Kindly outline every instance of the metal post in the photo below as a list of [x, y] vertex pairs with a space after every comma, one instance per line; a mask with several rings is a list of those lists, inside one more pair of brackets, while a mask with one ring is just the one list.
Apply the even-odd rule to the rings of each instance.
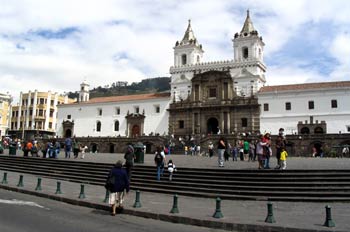
[[109, 193], [110, 195], [109, 190], [106, 190], [105, 197], [103, 201], [104, 203], [108, 203], [109, 201]]
[[216, 210], [213, 216], [215, 218], [222, 218], [224, 217], [221, 211], [221, 201], [220, 197], [217, 197], [216, 200]]
[[3, 179], [1, 183], [4, 184], [8, 184], [7, 177], [7, 172], [4, 172]]
[[135, 202], [133, 206], [135, 208], [141, 208], [142, 206], [140, 200], [140, 192], [138, 189], [136, 192], [136, 197]]
[[335, 227], [335, 224], [333, 220], [332, 221], [331, 211], [331, 207], [328, 205], [326, 205], [326, 219], [324, 225], [324, 226], [329, 227]]
[[79, 199], [84, 199], [85, 197], [85, 193], [84, 189], [85, 191], [85, 187], [82, 183], [81, 186], [81, 191], [80, 189]]
[[24, 186], [23, 183], [23, 175], [20, 175], [18, 185], [17, 183], [17, 187], [23, 187]]
[[267, 216], [265, 220], [266, 223], [274, 223], [277, 221], [274, 219], [273, 210], [273, 204], [270, 202], [267, 203], [268, 208], [268, 212]]
[[59, 181], [57, 181], [57, 188], [55, 194], [62, 194], [61, 187], [61, 182]]
[[178, 204], [178, 196], [179, 195], [175, 194], [173, 200], [173, 206], [170, 212], [171, 213], [175, 214], [178, 213], [179, 213]]
[[38, 178], [37, 183], [37, 187], [36, 185], [35, 191], [41, 191], [42, 190], [41, 183], [41, 178]]

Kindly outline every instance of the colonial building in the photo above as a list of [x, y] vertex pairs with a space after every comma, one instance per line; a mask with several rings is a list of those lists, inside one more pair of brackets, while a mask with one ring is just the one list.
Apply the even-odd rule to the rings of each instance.
[[214, 134], [223, 133], [228, 134], [246, 132], [259, 132], [260, 128], [259, 115], [260, 111], [256, 93], [266, 83], [265, 76], [266, 67], [263, 60], [263, 55], [264, 43], [261, 37], [255, 29], [252, 22], [248, 11], [242, 30], [233, 37], [233, 60], [226, 61], [202, 62], [204, 50], [202, 45], [198, 41], [193, 32], [190, 20], [182, 40], [176, 43], [174, 49], [174, 66], [170, 68], [171, 78], [171, 96], [172, 102], [169, 108], [169, 132], [178, 135], [201, 134]]
[[11, 103], [12, 99], [10, 95], [6, 94], [0, 94], [0, 136], [5, 136], [7, 133], [9, 125], [10, 119]]
[[19, 105], [12, 107], [12, 115], [10, 125], [10, 129], [9, 133], [15, 137], [20, 138], [31, 139], [35, 137], [39, 137], [54, 136], [56, 132], [57, 114], [57, 105], [64, 104], [74, 102], [74, 99], [70, 99], [66, 96], [61, 95], [57, 93], [47, 92], [39, 92], [36, 90], [33, 92], [29, 91], [28, 93], [20, 93]]
[[72, 136], [81, 137], [126, 137], [132, 138], [144, 135], [162, 135], [168, 133], [168, 114], [167, 109], [169, 105], [170, 93], [156, 93], [133, 95], [105, 97], [93, 98], [89, 99], [89, 84], [82, 82], [79, 97], [79, 101], [71, 104], [59, 105], [58, 110], [57, 136], [62, 137], [68, 137]]
[[287, 134], [301, 134], [350, 133], [350, 104], [348, 103], [350, 99], [350, 81], [344, 81], [342, 82], [306, 83], [302, 84], [271, 86], [266, 86], [261, 88], [258, 95], [259, 103], [262, 107], [260, 118], [260, 126], [262, 132], [269, 132], [276, 134], [280, 128], [284, 128]]

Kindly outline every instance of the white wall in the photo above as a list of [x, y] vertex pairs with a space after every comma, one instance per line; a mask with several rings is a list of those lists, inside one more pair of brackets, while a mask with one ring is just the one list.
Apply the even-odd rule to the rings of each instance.
[[[144, 133], [147, 135], [152, 132], [161, 134], [168, 133], [168, 120], [169, 116], [167, 110], [169, 106], [170, 98], [158, 98], [160, 99], [155, 99], [135, 101], [128, 101], [108, 103], [90, 104], [83, 103], [77, 104], [73, 104], [59, 105], [57, 127], [57, 135], [62, 138], [63, 134], [63, 129], [62, 124], [63, 120], [67, 120], [67, 115], [71, 115], [71, 121], [74, 120], [74, 135], [78, 137], [83, 136], [126, 136], [127, 123], [125, 117], [128, 111], [130, 113], [134, 113], [135, 107], [139, 106], [139, 113], [142, 114], [145, 110]], [[101, 120], [101, 132], [96, 132], [96, 122]], [[114, 131], [114, 123], [117, 119], [119, 122], [119, 131]], [[155, 106], [160, 105], [160, 113], [155, 113]], [[116, 115], [116, 108], [120, 107], [120, 115]], [[98, 109], [102, 109], [102, 116], [98, 116]]]
[[[305, 90], [299, 91], [259, 93], [258, 96], [259, 103], [261, 106], [261, 113], [260, 124], [261, 132], [272, 132], [272, 134], [277, 134], [280, 127], [285, 128], [285, 132], [289, 134], [297, 131], [297, 125], [298, 121], [310, 121], [310, 116], [313, 116], [313, 122], [325, 120], [327, 124], [327, 133], [348, 133], [347, 126], [350, 126], [350, 104], [348, 104], [350, 97], [350, 90], [341, 88], [343, 89], [327, 89]], [[338, 108], [331, 108], [331, 100], [337, 100]], [[314, 109], [308, 109], [308, 101], [314, 101]], [[285, 110], [285, 102], [291, 102], [291, 110]], [[264, 103], [269, 103], [269, 111], [264, 111]]]

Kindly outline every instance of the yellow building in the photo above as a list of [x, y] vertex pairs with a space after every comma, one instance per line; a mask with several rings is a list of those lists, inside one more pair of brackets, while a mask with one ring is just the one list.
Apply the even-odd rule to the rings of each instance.
[[11, 103], [12, 99], [10, 95], [6, 94], [1, 94], [0, 92], [0, 136], [5, 136], [7, 132], [9, 125], [10, 115], [11, 107]]
[[70, 99], [66, 96], [61, 95], [57, 93], [47, 92], [30, 91], [27, 93], [20, 93], [19, 105], [12, 107], [10, 129], [9, 134], [18, 138], [31, 139], [38, 137], [47, 137], [54, 136], [56, 132], [57, 116], [57, 105], [69, 103], [72, 103], [76, 100]]

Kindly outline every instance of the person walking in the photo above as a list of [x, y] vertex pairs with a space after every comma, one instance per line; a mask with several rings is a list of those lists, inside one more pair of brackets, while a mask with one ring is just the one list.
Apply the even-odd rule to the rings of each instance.
[[265, 150], [264, 152], [265, 147], [267, 144], [268, 143], [264, 142], [264, 136], [262, 135], [260, 136], [260, 140], [256, 145], [256, 153], [258, 157], [258, 162], [259, 166], [258, 167], [259, 169], [263, 169], [264, 167], [264, 163], [266, 158], [265, 155]]
[[163, 175], [164, 169], [164, 164], [166, 161], [165, 155], [163, 149], [162, 151], [162, 147], [159, 146], [156, 151], [154, 160], [157, 168], [157, 180], [160, 181], [161, 174], [162, 175]]
[[122, 169], [122, 161], [118, 160], [114, 167], [112, 169], [109, 174], [105, 185], [106, 189], [110, 191], [109, 198], [109, 203], [111, 206], [112, 211], [111, 215], [114, 216], [116, 215], [116, 212], [117, 206], [121, 212], [123, 209], [123, 204], [125, 195], [129, 192], [130, 187], [128, 175], [124, 169]]
[[170, 159], [167, 165], [169, 174], [169, 181], [172, 181], [173, 172], [176, 171], [176, 167], [173, 161]]
[[65, 140], [65, 158], [70, 158], [70, 154], [72, 147], [72, 139], [69, 137], [68, 136]]
[[126, 149], [125, 156], [124, 154], [125, 163], [124, 165], [126, 169], [127, 175], [128, 173], [129, 181], [131, 178], [132, 171], [134, 164], [135, 154], [133, 146], [130, 144], [129, 144]]
[[221, 138], [219, 139], [217, 148], [218, 152], [218, 161], [219, 167], [224, 167], [224, 154], [226, 147], [225, 141], [223, 137], [219, 137]]
[[281, 169], [284, 170], [286, 169], [286, 164], [287, 164], [286, 162], [288, 154], [285, 149], [284, 146], [281, 150], [280, 159], [281, 165]]
[[73, 154], [75, 159], [78, 158], [79, 153], [80, 149], [79, 143], [78, 143], [76, 139], [74, 139], [72, 143], [73, 149]]
[[208, 147], [208, 149], [209, 157], [212, 158], [214, 153], [214, 146], [212, 142], [210, 140]]

